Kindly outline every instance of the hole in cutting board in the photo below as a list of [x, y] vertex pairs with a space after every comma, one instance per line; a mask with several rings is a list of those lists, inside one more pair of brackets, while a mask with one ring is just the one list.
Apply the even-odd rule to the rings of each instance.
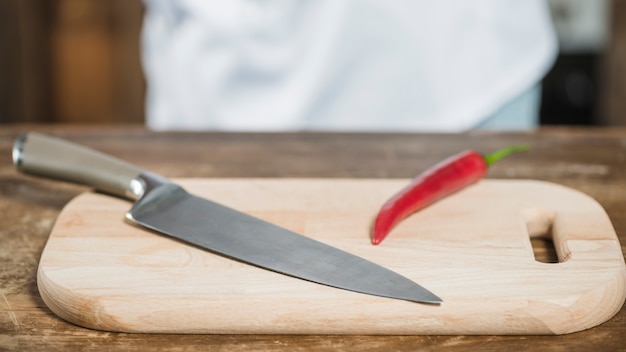
[[537, 237], [535, 238], [531, 238], [531, 244], [533, 249], [533, 253], [536, 261], [544, 263], [558, 263], [558, 257], [555, 248], [554, 244], [551, 238], [541, 237]]
[[522, 212], [522, 216], [526, 222], [526, 226], [533, 252], [535, 260], [542, 263], [558, 263], [559, 261], [555, 246], [554, 246], [552, 230], [555, 216], [555, 212], [542, 209], [527, 209]]

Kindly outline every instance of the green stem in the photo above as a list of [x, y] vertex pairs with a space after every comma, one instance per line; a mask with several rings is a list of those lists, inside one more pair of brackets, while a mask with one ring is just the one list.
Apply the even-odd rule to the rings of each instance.
[[507, 156], [513, 153], [526, 151], [530, 148], [526, 145], [516, 145], [505, 148], [499, 150], [490, 154], [484, 156], [485, 161], [488, 166], [490, 166], [494, 163]]

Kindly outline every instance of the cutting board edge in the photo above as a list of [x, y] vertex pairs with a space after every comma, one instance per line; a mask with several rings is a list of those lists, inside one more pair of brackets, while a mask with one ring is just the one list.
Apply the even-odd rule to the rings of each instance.
[[[332, 326], [314, 325], [306, 329], [290, 330], [290, 325], [281, 325], [254, 327], [244, 324], [227, 328], [216, 326], [185, 326], [178, 328], [166, 325], [162, 327], [138, 328], [136, 321], [149, 321], [150, 317], [146, 315], [128, 315], [121, 317], [114, 314], [111, 304], [116, 300], [104, 300], [87, 292], [80, 292], [69, 289], [49, 278], [41, 267], [36, 278], [42, 299], [52, 312], [72, 324], [97, 330], [116, 332], [135, 333], [219, 334], [309, 334], [348, 335], [517, 335], [563, 335], [586, 330], [605, 323], [620, 311], [626, 299], [626, 267], [615, 273], [615, 279], [604, 286], [578, 294], [579, 298], [571, 305], [554, 308], [558, 304], [548, 301], [531, 301], [493, 302], [491, 310], [476, 311], [472, 312], [476, 321], [468, 326], [452, 326], [448, 320], [451, 309], [444, 315], [433, 313], [433, 309], [440, 309], [425, 304], [420, 318], [409, 322], [420, 327], [412, 328], [386, 327], [354, 326], [350, 329], [341, 331]], [[527, 329], [523, 331], [483, 321], [516, 313]], [[134, 296], [134, 301], [146, 303], [151, 307], [160, 307], [155, 297], [146, 299]], [[552, 311], [561, 313], [557, 315], [545, 315], [545, 308], [550, 306]], [[346, 321], [358, 320], [358, 314], [346, 317]], [[304, 302], [289, 302], [284, 303], [293, 307]], [[181, 312], [171, 311], [171, 315], [189, 312], [189, 308]], [[386, 314], [381, 314], [373, 319], [384, 319]], [[298, 324], [305, 324], [307, 319], [302, 319]], [[510, 303], [515, 303], [513, 308], [508, 307]], [[482, 302], [474, 302], [478, 307]]]
[[[94, 312], [98, 310], [93, 308], [96, 304], [97, 299], [91, 299], [70, 289], [69, 289], [49, 278], [45, 270], [42, 265], [44, 258], [42, 257], [37, 272], [37, 285], [39, 293], [43, 301], [52, 312], [64, 320], [76, 325], [97, 330], [110, 331], [119, 331], [115, 329], [111, 330], [97, 323], [100, 320]], [[80, 307], [90, 307], [86, 309]]]

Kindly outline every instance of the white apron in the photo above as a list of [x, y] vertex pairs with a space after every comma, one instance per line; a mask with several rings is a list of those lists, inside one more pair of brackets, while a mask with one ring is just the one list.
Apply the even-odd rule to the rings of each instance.
[[146, 10], [143, 32], [143, 61], [147, 82], [147, 125], [154, 129], [268, 131], [306, 130], [393, 131], [455, 132], [475, 128], [507, 104], [537, 86], [555, 59], [557, 46], [547, 4], [541, 0], [315, 0], [308, 1], [282, 0], [253, 1], [239, 0], [211, 1], [207, 0], [145, 0]]

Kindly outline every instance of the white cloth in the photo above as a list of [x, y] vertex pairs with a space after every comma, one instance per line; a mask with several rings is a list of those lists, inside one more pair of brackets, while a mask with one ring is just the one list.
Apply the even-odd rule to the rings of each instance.
[[210, 0], [145, 0], [146, 10], [143, 32], [143, 61], [147, 82], [147, 125], [155, 129], [196, 129], [263, 131], [299, 130], [405, 131], [455, 132], [473, 128], [508, 102], [537, 85], [552, 64], [558, 50], [547, 4], [542, 0], [315, 0], [310, 1], [282, 0], [251, 1], [241, 0], [214, 1]]

